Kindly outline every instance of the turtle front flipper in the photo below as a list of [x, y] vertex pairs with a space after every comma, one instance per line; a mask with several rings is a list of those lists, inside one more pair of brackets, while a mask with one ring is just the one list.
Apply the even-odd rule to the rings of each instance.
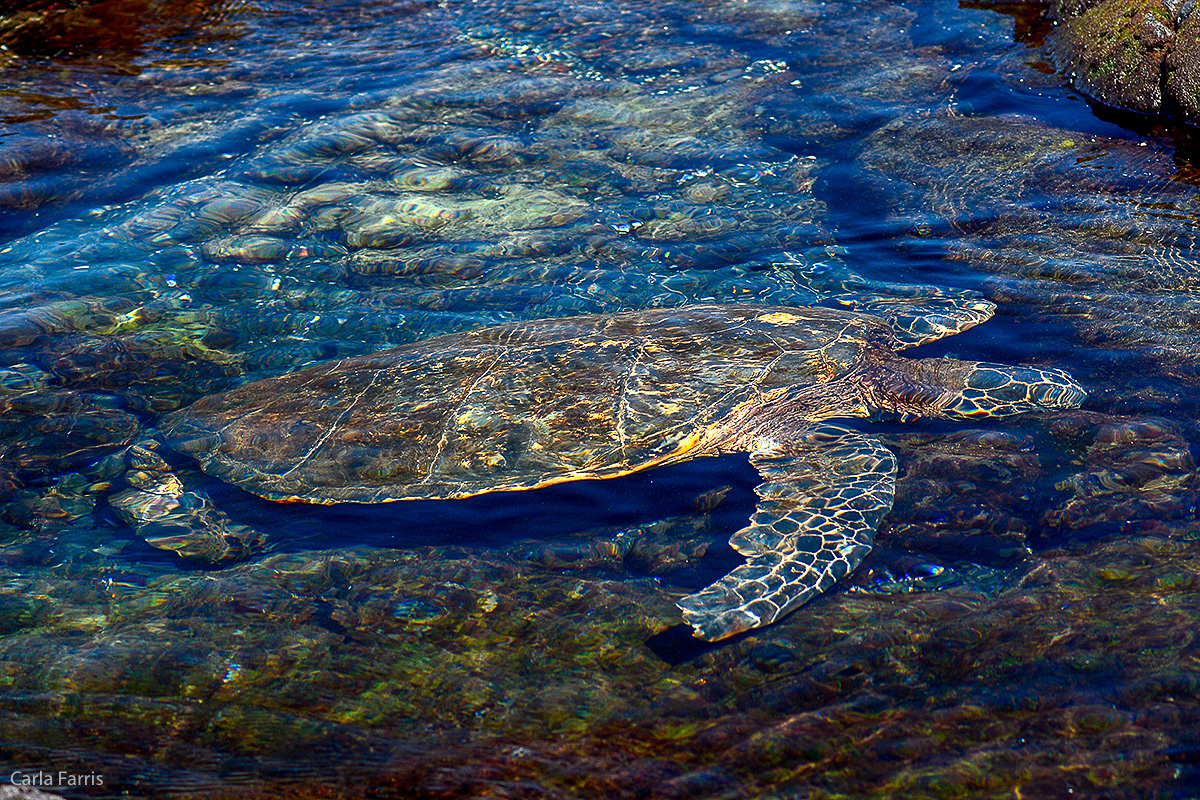
[[686, 622], [694, 628], [694, 636], [711, 642], [772, 622], [826, 590], [856, 567], [871, 549], [875, 529], [892, 506], [896, 474], [896, 457], [876, 439], [852, 430], [827, 426], [800, 434], [774, 448], [751, 453], [751, 461], [765, 481], [755, 489], [760, 499], [749, 525], [733, 535], [729, 543], [749, 560], [712, 585], [677, 601]]
[[109, 497], [109, 502], [129, 525], [151, 546], [175, 552], [181, 556], [215, 563], [236, 559], [262, 547], [263, 537], [251, 528], [235, 523], [201, 493], [188, 490], [164, 459], [153, 451], [151, 441], [130, 446], [126, 452], [127, 470], [124, 477], [130, 488]]

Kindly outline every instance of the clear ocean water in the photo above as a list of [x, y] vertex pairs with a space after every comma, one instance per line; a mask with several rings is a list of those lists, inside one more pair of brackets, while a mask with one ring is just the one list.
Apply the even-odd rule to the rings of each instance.
[[[1192, 453], [1200, 433], [1200, 262], [1193, 241], [1200, 204], [1189, 129], [1088, 106], [1044, 60], [1038, 7], [928, 1], [656, 0], [473, 2], [230, 0], [0, 1], [0, 781], [71, 797], [1187, 798], [1200, 796], [1200, 650], [1197, 642], [1200, 480]], [[776, 624], [712, 645], [693, 640], [674, 603], [740, 563], [726, 541], [753, 513], [758, 476], [743, 455], [701, 459], [618, 478], [451, 500], [328, 506], [270, 502], [202, 474], [188, 457], [160, 450], [182, 479], [261, 542], [205, 560], [151, 545], [119, 507], [129, 445], [154, 441], [160, 419], [206, 395], [317, 363], [506, 321], [718, 302], [855, 308], [872, 298], [926, 300], [975, 293], [998, 304], [992, 320], [912, 353], [1068, 370], [1090, 393], [1082, 408], [966, 422], [859, 420], [899, 458], [896, 500], [865, 563], [839, 586]]]

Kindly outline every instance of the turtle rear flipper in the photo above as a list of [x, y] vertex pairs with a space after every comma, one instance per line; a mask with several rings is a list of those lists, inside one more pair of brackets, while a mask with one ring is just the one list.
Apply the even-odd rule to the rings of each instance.
[[765, 481], [755, 489], [760, 499], [749, 525], [731, 536], [730, 544], [749, 560], [712, 585], [677, 602], [696, 637], [713, 641], [756, 627], [767, 625], [824, 591], [855, 568], [871, 549], [875, 529], [892, 506], [896, 473], [896, 457], [877, 440], [855, 431], [827, 426], [815, 431], [806, 431], [775, 449], [751, 454], [751, 461]]
[[262, 547], [263, 537], [251, 528], [234, 522], [201, 493], [187, 490], [165, 461], [145, 443], [129, 446], [126, 456], [129, 465], [124, 480], [132, 487], [110, 497], [109, 502], [129, 525], [151, 546], [175, 552], [181, 556], [215, 563], [240, 558]]

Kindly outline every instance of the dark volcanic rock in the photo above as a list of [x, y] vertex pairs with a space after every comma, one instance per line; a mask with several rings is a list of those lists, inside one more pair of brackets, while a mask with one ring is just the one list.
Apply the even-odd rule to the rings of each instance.
[[1080, 91], [1102, 104], [1143, 113], [1177, 115], [1192, 123], [1200, 121], [1200, 20], [1194, 0], [1050, 0], [1048, 13], [1057, 25], [1048, 45], [1051, 58]]

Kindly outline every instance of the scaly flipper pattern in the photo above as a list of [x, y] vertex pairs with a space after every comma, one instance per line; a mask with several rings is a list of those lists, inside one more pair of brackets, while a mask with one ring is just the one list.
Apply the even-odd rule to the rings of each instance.
[[712, 585], [677, 601], [686, 622], [694, 628], [696, 637], [713, 641], [772, 622], [828, 588], [858, 565], [871, 548], [875, 530], [892, 505], [896, 474], [896, 457], [877, 440], [854, 430], [825, 426], [795, 435], [775, 449], [751, 454], [751, 461], [765, 481], [755, 489], [760, 499], [749, 525], [731, 536], [730, 544], [749, 560]]

